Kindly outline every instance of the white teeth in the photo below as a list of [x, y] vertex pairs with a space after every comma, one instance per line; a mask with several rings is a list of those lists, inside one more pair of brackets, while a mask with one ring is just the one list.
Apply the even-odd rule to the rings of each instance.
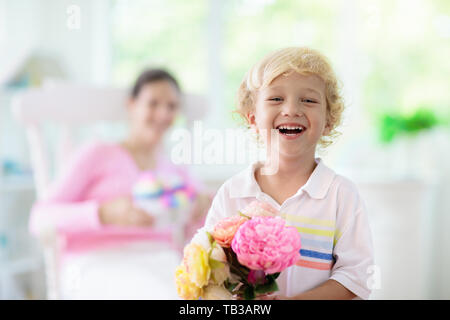
[[289, 129], [291, 130], [298, 129], [303, 131], [303, 127], [299, 126], [279, 126], [278, 129]]

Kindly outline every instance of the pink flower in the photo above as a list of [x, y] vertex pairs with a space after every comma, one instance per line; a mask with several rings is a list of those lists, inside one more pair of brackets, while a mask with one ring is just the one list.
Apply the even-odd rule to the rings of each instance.
[[247, 281], [252, 284], [264, 284], [266, 281], [266, 276], [264, 271], [260, 270], [250, 270], [250, 271], [247, 277]]
[[254, 200], [241, 212], [247, 216], [252, 217], [262, 216], [269, 217], [277, 216], [279, 213], [273, 206], [268, 203], [262, 201]]
[[234, 216], [223, 219], [216, 224], [212, 233], [213, 237], [220, 246], [225, 247], [230, 247], [232, 241], [237, 231], [241, 225], [247, 221], [247, 219], [241, 216]]
[[236, 254], [239, 262], [243, 265], [253, 270], [262, 270], [267, 274], [271, 274], [279, 272], [294, 264], [301, 257], [299, 252], [301, 245], [300, 236], [296, 228], [285, 225], [285, 221], [279, 217], [256, 217], [244, 223], [236, 233], [231, 245], [232, 249]]

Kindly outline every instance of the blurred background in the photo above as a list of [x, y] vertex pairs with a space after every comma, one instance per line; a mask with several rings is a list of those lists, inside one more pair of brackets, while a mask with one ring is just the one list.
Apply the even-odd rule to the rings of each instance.
[[[246, 71], [269, 51], [288, 46], [312, 46], [329, 57], [342, 81], [347, 110], [341, 128], [342, 136], [320, 155], [331, 168], [353, 180], [358, 186], [368, 208], [375, 247], [378, 281], [372, 299], [450, 299], [450, 172], [450, 97], [449, 90], [450, 68], [450, 2], [445, 0], [327, 0], [307, 1], [285, 0], [130, 0], [0, 0], [0, 299], [42, 299], [46, 297], [43, 257], [37, 240], [29, 235], [27, 227], [28, 215], [36, 195], [26, 131], [14, 115], [11, 107], [14, 96], [32, 88], [38, 88], [51, 81], [83, 85], [129, 88], [140, 71], [147, 66], [164, 67], [179, 79], [183, 91], [204, 96], [208, 102], [202, 127], [213, 129], [239, 128], [239, 122], [232, 116], [237, 88]], [[212, 165], [192, 165], [192, 171], [214, 191], [227, 179], [246, 165]], [[104, 123], [81, 129], [78, 138], [85, 140], [92, 137], [119, 140], [126, 130], [125, 123]], [[42, 129], [51, 151], [58, 137], [58, 125], [50, 123]], [[175, 126], [182, 127], [186, 124], [182, 115]]]

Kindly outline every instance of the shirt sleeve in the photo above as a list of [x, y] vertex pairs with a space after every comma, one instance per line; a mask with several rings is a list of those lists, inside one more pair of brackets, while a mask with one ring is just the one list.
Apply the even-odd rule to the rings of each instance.
[[337, 214], [337, 227], [333, 252], [335, 263], [332, 269], [330, 278], [338, 282], [351, 291], [361, 299], [368, 299], [371, 293], [370, 282], [370, 273], [374, 264], [372, 239], [366, 207], [355, 186], [350, 188], [344, 187], [341, 193]]
[[101, 224], [98, 217], [98, 202], [94, 200], [84, 200], [84, 194], [86, 189], [92, 182], [95, 177], [95, 169], [98, 162], [98, 158], [102, 153], [98, 144], [89, 144], [80, 150], [64, 168], [64, 170], [57, 180], [53, 183], [44, 199], [35, 203], [31, 211], [29, 225], [30, 232], [35, 235], [52, 230], [58, 230], [58, 232], [91, 230], [100, 228]]

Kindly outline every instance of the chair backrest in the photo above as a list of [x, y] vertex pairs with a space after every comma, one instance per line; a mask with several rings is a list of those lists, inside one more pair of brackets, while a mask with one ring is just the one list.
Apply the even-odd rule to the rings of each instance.
[[[44, 197], [52, 178], [51, 162], [55, 163], [54, 167], [57, 171], [59, 164], [63, 164], [72, 153], [75, 147], [76, 142], [74, 138], [75, 131], [81, 127], [101, 123], [125, 123], [127, 118], [125, 105], [128, 97], [128, 90], [116, 88], [104, 88], [62, 83], [49, 83], [40, 88], [30, 89], [20, 93], [13, 97], [12, 106], [14, 115], [25, 127], [30, 150], [31, 164], [33, 169], [37, 196], [40, 200]], [[197, 119], [201, 119], [207, 110], [207, 101], [204, 96], [191, 94], [184, 94], [182, 98], [182, 112], [189, 127]], [[55, 140], [55, 150], [50, 150], [49, 143], [45, 138], [44, 132], [45, 126], [50, 123], [58, 125], [58, 132], [51, 138]], [[51, 154], [54, 154], [54, 159], [51, 159]]]

